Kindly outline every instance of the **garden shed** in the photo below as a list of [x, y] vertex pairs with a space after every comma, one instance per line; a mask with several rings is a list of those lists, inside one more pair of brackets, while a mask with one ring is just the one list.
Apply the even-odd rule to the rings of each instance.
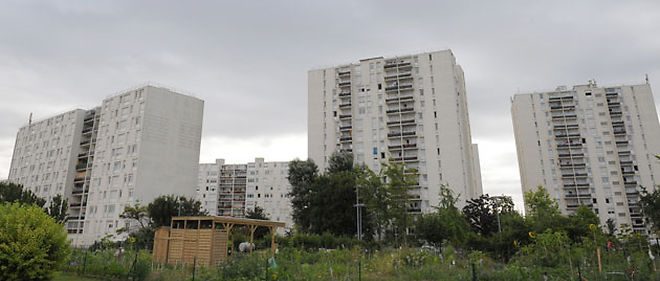
[[227, 260], [229, 240], [232, 228], [236, 226], [246, 226], [250, 233], [250, 244], [252, 244], [255, 230], [259, 227], [266, 227], [270, 230], [271, 238], [271, 251], [273, 255], [277, 246], [274, 240], [277, 229], [285, 226], [284, 222], [228, 217], [204, 216], [202, 217], [173, 217], [169, 228], [163, 227], [157, 229], [154, 235], [154, 243], [153, 256], [154, 262], [176, 265], [191, 265], [195, 262], [207, 266], [214, 266]]

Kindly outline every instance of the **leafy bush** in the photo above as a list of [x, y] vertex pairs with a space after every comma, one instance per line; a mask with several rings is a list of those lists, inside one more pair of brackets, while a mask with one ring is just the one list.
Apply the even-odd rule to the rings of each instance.
[[66, 265], [63, 269], [70, 272], [76, 272], [83, 275], [89, 275], [117, 279], [125, 279], [129, 277], [133, 280], [145, 280], [150, 276], [151, 270], [151, 254], [147, 251], [139, 251], [136, 256], [136, 251], [130, 250], [122, 251], [121, 256], [118, 249], [108, 249], [96, 251], [80, 249], [75, 249]]
[[69, 247], [63, 226], [57, 223], [40, 208], [36, 206], [21, 205], [17, 203], [0, 205], [0, 280], [50, 280], [53, 274], [64, 262], [69, 252]]

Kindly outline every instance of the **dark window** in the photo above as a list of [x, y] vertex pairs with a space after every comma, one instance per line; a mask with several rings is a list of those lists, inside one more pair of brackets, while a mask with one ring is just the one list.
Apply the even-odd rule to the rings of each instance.
[[333, 111], [334, 118], [335, 117], [337, 117], [337, 111]]
[[380, 82], [378, 85], [378, 89], [381, 90], [382, 89], [382, 85]]
[[585, 92], [585, 96], [591, 96], [592, 93], [590, 92]]
[[432, 58], [432, 54], [429, 54], [429, 59], [431, 62]]

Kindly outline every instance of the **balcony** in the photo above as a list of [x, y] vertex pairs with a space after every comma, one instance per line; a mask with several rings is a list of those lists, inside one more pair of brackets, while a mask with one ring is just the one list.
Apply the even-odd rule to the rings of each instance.
[[82, 182], [90, 179], [88, 178], [90, 177], [78, 177], [74, 178], [74, 183], [77, 182]]
[[352, 129], [352, 125], [348, 125], [346, 126], [341, 126], [339, 127], [340, 131], [348, 131]]
[[85, 207], [87, 204], [87, 202], [83, 202], [85, 203], [70, 203], [70, 205], [68, 206], [76, 208], [82, 207]]
[[349, 96], [351, 95], [351, 91], [342, 91], [337, 95], [341, 97], [345, 96]]
[[567, 174], [562, 174], [562, 178], [571, 178], [575, 177], [576, 178], [585, 178], [587, 177], [587, 173], [565, 173]]
[[400, 79], [407, 79], [412, 78], [411, 72], [401, 72], [403, 73], [394, 74], [385, 76], [383, 80], [388, 81]]
[[347, 70], [343, 71], [337, 71], [338, 76], [349, 76], [350, 74], [350, 70]]
[[80, 195], [84, 193], [88, 193], [89, 192], [89, 188], [85, 189], [76, 189], [72, 191], [72, 195]]
[[340, 140], [340, 142], [347, 142], [352, 140], [352, 137], [342, 137], [338, 140]]
[[410, 136], [415, 136], [416, 134], [416, 132], [415, 131], [411, 131], [409, 132], [400, 132], [388, 133], [388, 137], [392, 138], [393, 137]]
[[560, 143], [556, 146], [559, 147], [582, 147], [582, 143], [580, 142], [574, 142], [572, 143]]
[[564, 113], [566, 114], [552, 115], [552, 119], [554, 120], [566, 118], [566, 119], [570, 119], [577, 118], [577, 115], [574, 113]]
[[339, 119], [348, 119], [352, 117], [352, 115], [350, 114], [340, 114], [339, 117]]
[[622, 111], [616, 111], [610, 110], [610, 115], [613, 116], [620, 116], [622, 115]]
[[93, 129], [92, 127], [86, 127], [88, 128], [83, 128], [82, 133], [84, 134], [91, 133]]
[[390, 98], [386, 99], [386, 102], [389, 103], [400, 101], [414, 100], [413, 99], [415, 98], [411, 95], [405, 95], [407, 96], [402, 96]]
[[393, 125], [398, 125], [396, 126], [403, 125], [413, 124], [415, 123], [415, 119], [404, 119], [406, 120], [402, 120], [388, 121], [387, 124], [388, 126]]
[[340, 104], [339, 107], [340, 108], [347, 108], [351, 107], [352, 104], [350, 103], [342, 103], [344, 104]]
[[406, 144], [400, 145], [402, 144], [396, 145], [389, 145], [388, 148], [390, 150], [398, 150], [405, 149], [403, 150], [410, 149], [415, 149], [416, 147], [416, 143], [412, 143], [410, 144]]
[[91, 141], [92, 140], [84, 140], [80, 142], [81, 147], [82, 146], [89, 145]]
[[339, 83], [338, 81], [338, 86], [341, 87], [347, 87], [351, 85], [351, 82], [349, 81], [340, 81]]
[[586, 165], [586, 163], [575, 163], [567, 162], [565, 163], [560, 163], [560, 167], [564, 168], [565, 167], [569, 168], [572, 167], [585, 167]]

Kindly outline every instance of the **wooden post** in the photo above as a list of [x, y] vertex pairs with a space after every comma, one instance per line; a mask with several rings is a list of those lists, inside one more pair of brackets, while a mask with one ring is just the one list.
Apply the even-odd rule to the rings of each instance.
[[[233, 226], [233, 224], [229, 223], [224, 223], [224, 226], [227, 232], [227, 245], [225, 251], [226, 252], [225, 256], [228, 257], [228, 252], [230, 239], [229, 239], [231, 234], [231, 230]], [[233, 257], [233, 253], [232, 251], [232, 255]]]
[[275, 232], [277, 228], [278, 227], [270, 226], [269, 225], [269, 229], [271, 234], [271, 257], [274, 257], [276, 247], [275, 242]]
[[185, 242], [186, 238], [187, 222], [189, 220], [185, 219], [184, 220], [184, 225], [182, 235], [181, 251], [181, 255], [180, 259], [182, 263], [183, 266], [185, 266]]
[[601, 257], [601, 253], [600, 248], [597, 248], [597, 252], [598, 264], [599, 274], [602, 274], [602, 268]]
[[250, 238], [249, 245], [250, 253], [252, 253], [253, 249], [252, 245], [253, 243], [254, 233], [257, 227], [256, 225], [251, 225], [249, 226], [250, 234]]

